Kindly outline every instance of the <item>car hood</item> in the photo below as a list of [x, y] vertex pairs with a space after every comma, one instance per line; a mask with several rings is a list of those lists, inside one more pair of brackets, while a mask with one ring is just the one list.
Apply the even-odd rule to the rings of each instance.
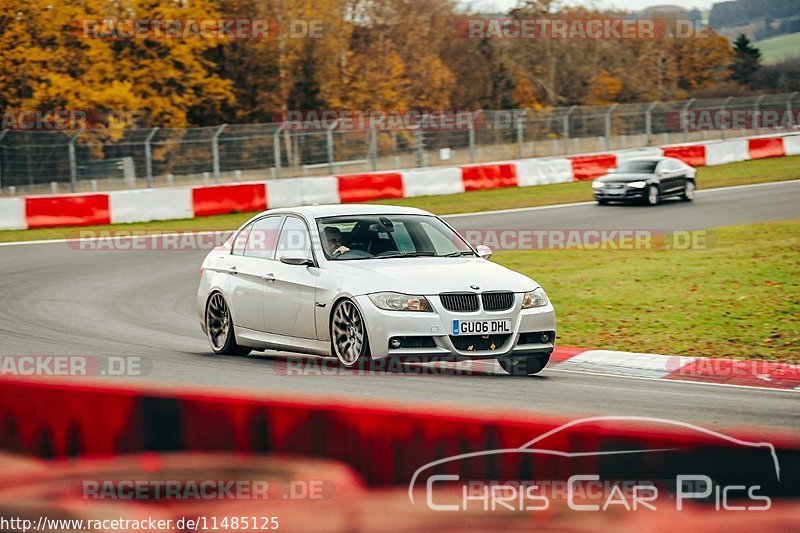
[[613, 173], [611, 174], [607, 174], [595, 180], [597, 181], [607, 183], [624, 183], [636, 181], [645, 181], [654, 177], [654, 174], [642, 173]]
[[[352, 293], [356, 295], [382, 291], [391, 291], [409, 294], [430, 295], [446, 292], [458, 292], [478, 290], [479, 292], [501, 290], [520, 292], [532, 290], [539, 286], [532, 279], [494, 263], [480, 258], [451, 258], [418, 257], [414, 258], [392, 258], [373, 260], [331, 261], [327, 263], [327, 269], [346, 276], [354, 278]], [[476, 285], [480, 289], [473, 289], [470, 285]]]

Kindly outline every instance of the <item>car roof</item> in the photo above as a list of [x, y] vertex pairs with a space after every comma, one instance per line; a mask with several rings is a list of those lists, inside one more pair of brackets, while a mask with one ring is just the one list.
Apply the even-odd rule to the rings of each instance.
[[309, 205], [274, 209], [263, 212], [266, 213], [295, 213], [305, 215], [312, 218], [321, 218], [333, 216], [364, 215], [431, 215], [431, 213], [417, 208], [387, 205], [363, 204], [328, 204], [324, 205]]

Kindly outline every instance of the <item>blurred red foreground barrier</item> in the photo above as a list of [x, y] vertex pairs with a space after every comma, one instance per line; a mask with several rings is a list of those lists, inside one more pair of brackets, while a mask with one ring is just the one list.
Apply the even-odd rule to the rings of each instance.
[[[546, 417], [510, 412], [469, 413], [437, 408], [365, 406], [362, 402], [224, 393], [174, 391], [164, 388], [97, 385], [0, 377], [0, 448], [50, 458], [88, 455], [105, 456], [144, 451], [216, 451], [299, 454], [339, 460], [353, 467], [371, 485], [406, 483], [429, 462], [466, 453], [502, 449], [513, 452], [475, 456], [466, 461], [457, 461], [423, 472], [462, 472], [494, 479], [561, 479], [591, 470], [626, 479], [672, 479], [675, 473], [699, 473], [727, 483], [748, 483], [755, 480], [768, 493], [800, 496], [800, 479], [787, 473], [800, 472], [800, 441], [790, 435], [736, 431], [735, 440], [657, 420], [602, 420]], [[539, 437], [534, 448], [583, 454], [579, 456], [533, 455], [518, 448]], [[742, 445], [742, 442], [770, 443], [776, 451], [784, 477], [777, 481], [774, 458], [763, 445]], [[633, 455], [594, 455], [590, 453], [615, 450], [649, 450]], [[558, 431], [541, 440], [542, 436], [558, 427]]]
[[[296, 456], [243, 457], [239, 455], [182, 453], [176, 454], [145, 454], [115, 458], [42, 462], [25, 477], [6, 478], [0, 489], [0, 517], [29, 522], [29, 531], [88, 531], [93, 523], [103, 523], [102, 531], [124, 531], [142, 529], [165, 531], [249, 530], [323, 531], [330, 532], [375, 531], [397, 532], [426, 531], [562, 531], [646, 531], [671, 533], [684, 530], [721, 532], [788, 531], [795, 529], [800, 503], [796, 501], [774, 501], [767, 512], [717, 511], [712, 503], [704, 505], [690, 501], [678, 512], [675, 502], [666, 497], [648, 501], [655, 510], [641, 506], [633, 510], [620, 504], [620, 494], [614, 496], [615, 505], [596, 512], [578, 512], [568, 507], [565, 496], [549, 498], [547, 508], [542, 508], [540, 500], [523, 500], [526, 509], [514, 500], [487, 510], [480, 501], [464, 501], [459, 492], [446, 485], [415, 491], [413, 504], [405, 487], [366, 489], [351, 469], [339, 463]], [[611, 495], [607, 490], [590, 498], [572, 497], [578, 505], [598, 505]], [[169, 485], [176, 487], [169, 497], [150, 489]], [[437, 510], [428, 505], [427, 496], [435, 505], [457, 507], [457, 512]], [[14, 457], [0, 455], [0, 465], [14, 462]], [[205, 486], [203, 493], [191, 491], [192, 486]], [[146, 489], [133, 495], [133, 486]], [[132, 520], [148, 527], [132, 527]]]

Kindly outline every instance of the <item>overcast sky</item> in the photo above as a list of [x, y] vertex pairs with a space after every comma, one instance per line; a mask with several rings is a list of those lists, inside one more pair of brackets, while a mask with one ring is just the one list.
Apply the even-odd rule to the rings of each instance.
[[[676, 5], [687, 8], [709, 9], [714, 3], [722, 0], [570, 0], [571, 4], [589, 5], [604, 9], [614, 7], [629, 10], [636, 10], [655, 5]], [[464, 2], [482, 10], [490, 10], [505, 11], [517, 5], [517, 0], [462, 0]]]

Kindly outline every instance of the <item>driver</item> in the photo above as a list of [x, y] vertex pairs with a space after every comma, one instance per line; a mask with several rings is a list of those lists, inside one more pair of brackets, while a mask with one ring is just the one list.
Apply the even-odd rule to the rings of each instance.
[[327, 249], [331, 256], [336, 257], [350, 250], [349, 248], [343, 245], [342, 234], [340, 228], [333, 226], [329, 226], [324, 229]]

